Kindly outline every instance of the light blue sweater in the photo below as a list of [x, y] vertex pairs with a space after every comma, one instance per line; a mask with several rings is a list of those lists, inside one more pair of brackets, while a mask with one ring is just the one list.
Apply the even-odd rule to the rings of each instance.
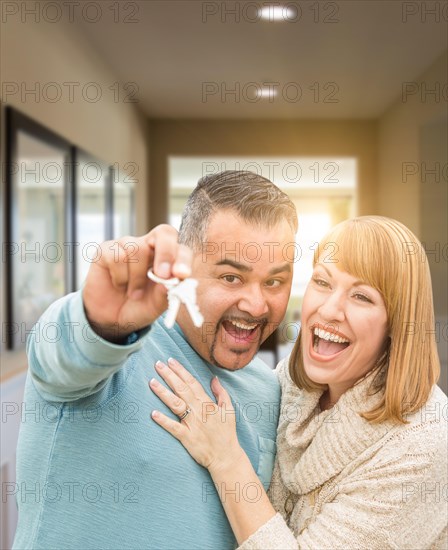
[[[35, 549], [229, 549], [235, 547], [235, 540], [215, 488], [207, 470], [197, 464], [177, 441], [150, 418], [151, 410], [158, 409], [176, 418], [156, 397], [147, 386], [152, 376], [163, 382], [154, 369], [155, 361], [175, 357], [199, 380], [213, 399], [209, 383], [215, 374], [230, 394], [236, 409], [238, 437], [265, 487], [269, 484], [273, 467], [280, 397], [280, 390], [274, 373], [257, 358], [241, 371], [232, 372], [217, 368], [201, 359], [186, 341], [178, 325], [169, 331], [159, 319], [147, 334], [133, 344], [125, 346], [114, 345], [101, 339], [92, 332], [85, 317], [81, 293], [77, 292], [55, 302], [42, 317], [28, 341], [29, 372], [26, 385], [17, 455], [17, 500], [19, 511], [19, 523], [14, 545], [16, 550]], [[240, 497], [255, 500], [254, 488], [242, 485], [236, 489]], [[230, 491], [236, 488], [219, 488]]]

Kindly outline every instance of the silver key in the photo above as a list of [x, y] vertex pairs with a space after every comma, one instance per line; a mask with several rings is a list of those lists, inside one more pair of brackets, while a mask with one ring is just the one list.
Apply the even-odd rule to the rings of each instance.
[[202, 326], [204, 320], [196, 302], [196, 290], [198, 283], [197, 279], [187, 278], [181, 282], [176, 286], [172, 287], [168, 292], [169, 308], [165, 320], [165, 324], [168, 328], [172, 327], [181, 303], [185, 304], [185, 305], [194, 325], [198, 328]]
[[164, 279], [156, 276], [150, 269], [147, 274], [152, 281], [162, 284], [168, 289], [168, 309], [165, 318], [165, 326], [168, 328], [173, 328], [181, 303], [184, 303], [190, 316], [191, 316], [193, 323], [198, 328], [202, 326], [204, 320], [196, 302], [196, 290], [198, 283], [196, 279], [188, 278], [182, 281], [176, 278]]

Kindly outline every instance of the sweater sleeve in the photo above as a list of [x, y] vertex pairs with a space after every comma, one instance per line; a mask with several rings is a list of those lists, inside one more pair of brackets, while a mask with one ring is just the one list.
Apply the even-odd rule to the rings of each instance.
[[60, 402], [73, 401], [90, 395], [100, 390], [106, 383], [109, 377], [119, 370], [131, 354], [139, 350], [142, 345], [142, 338], [129, 345], [117, 345], [100, 338], [91, 328], [85, 315], [81, 290], [55, 301], [41, 317], [28, 338], [27, 349], [29, 371], [35, 386], [45, 400]]
[[[281, 514], [286, 519], [293, 507], [293, 503], [289, 501], [291, 494], [282, 481], [278, 461], [276, 458], [270, 485], [267, 494], [271, 503], [275, 510]], [[287, 505], [290, 504], [290, 507]]]
[[409, 549], [446, 548], [447, 506], [446, 502], [447, 472], [447, 437], [441, 433], [437, 443], [433, 436], [425, 449], [425, 437], [416, 437], [415, 432], [407, 443], [399, 440], [387, 445], [387, 453], [374, 463], [369, 462], [369, 466], [346, 477], [339, 487], [333, 488], [331, 500], [323, 498], [323, 503], [317, 504], [307, 526], [294, 526], [292, 531], [282, 515], [278, 513], [240, 545], [239, 550], [301, 549], [351, 549], [368, 548], [373, 550], [394, 549]]

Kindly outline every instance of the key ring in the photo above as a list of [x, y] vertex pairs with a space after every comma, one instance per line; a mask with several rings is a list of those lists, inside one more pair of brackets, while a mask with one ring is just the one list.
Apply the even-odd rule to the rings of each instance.
[[153, 273], [152, 269], [148, 270], [147, 275], [149, 279], [156, 283], [162, 284], [168, 289], [170, 289], [176, 286], [180, 283], [180, 279], [179, 279], [175, 277], [168, 279], [164, 279], [160, 277], [159, 277]]
[[184, 304], [194, 324], [197, 328], [201, 327], [204, 321], [203, 317], [199, 310], [196, 300], [196, 288], [198, 284], [197, 280], [193, 278], [189, 278], [182, 280], [174, 277], [169, 279], [164, 279], [157, 276], [153, 273], [152, 268], [146, 273], [149, 279], [156, 283], [162, 284], [168, 291], [168, 309], [165, 318], [165, 325], [168, 329], [173, 327], [181, 304]]

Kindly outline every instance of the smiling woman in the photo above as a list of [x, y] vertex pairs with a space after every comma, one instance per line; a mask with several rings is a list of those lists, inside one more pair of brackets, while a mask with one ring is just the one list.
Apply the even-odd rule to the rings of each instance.
[[[387, 218], [371, 216], [346, 221], [335, 227], [320, 244], [315, 257], [313, 275], [305, 293], [302, 314], [302, 330], [290, 358], [281, 361], [276, 371], [282, 387], [282, 400], [277, 436], [277, 455], [271, 485], [266, 493], [248, 457], [239, 444], [236, 429], [236, 415], [230, 395], [215, 377], [211, 385], [217, 404], [212, 402], [197, 380], [176, 361], [169, 359], [168, 368], [157, 367], [172, 392], [152, 381], [150, 385], [155, 394], [181, 418], [180, 424], [158, 412], [153, 412], [153, 419], [180, 441], [197, 462], [209, 470], [241, 550], [263, 549], [346, 548], [404, 548], [441, 549], [447, 547], [447, 512], [443, 497], [448, 481], [448, 463], [447, 396], [435, 385], [440, 372], [434, 333], [430, 329], [434, 324], [431, 283], [427, 260], [416, 237], [403, 224]], [[256, 497], [240, 491], [239, 487], [255, 489]], [[416, 328], [426, 328], [424, 339]]]
[[[430, 271], [422, 245], [411, 231], [397, 221], [381, 217], [367, 216], [339, 223], [321, 242], [315, 256], [313, 276], [307, 290], [302, 313], [302, 325], [307, 328], [299, 335], [289, 363], [290, 376], [300, 389], [323, 390], [333, 404], [345, 390], [375, 366], [384, 375], [387, 368], [387, 378], [382, 385], [383, 395], [380, 403], [371, 411], [365, 411], [365, 418], [376, 421], [393, 420], [403, 422], [404, 415], [419, 410], [425, 403], [441, 372], [434, 335], [428, 330], [435, 325]], [[319, 368], [326, 359], [317, 356], [313, 348], [309, 346], [310, 332], [318, 321], [328, 330], [342, 330], [349, 341], [349, 347], [335, 359], [332, 370]]]
[[386, 350], [388, 334], [387, 312], [381, 293], [376, 289], [360, 280], [330, 264], [326, 265], [318, 261], [315, 266], [312, 279], [305, 294], [302, 311], [302, 342], [303, 350], [301, 355], [306, 375], [316, 383], [327, 384], [328, 388], [323, 394], [320, 402], [336, 403], [341, 395], [377, 364], [378, 359]]

